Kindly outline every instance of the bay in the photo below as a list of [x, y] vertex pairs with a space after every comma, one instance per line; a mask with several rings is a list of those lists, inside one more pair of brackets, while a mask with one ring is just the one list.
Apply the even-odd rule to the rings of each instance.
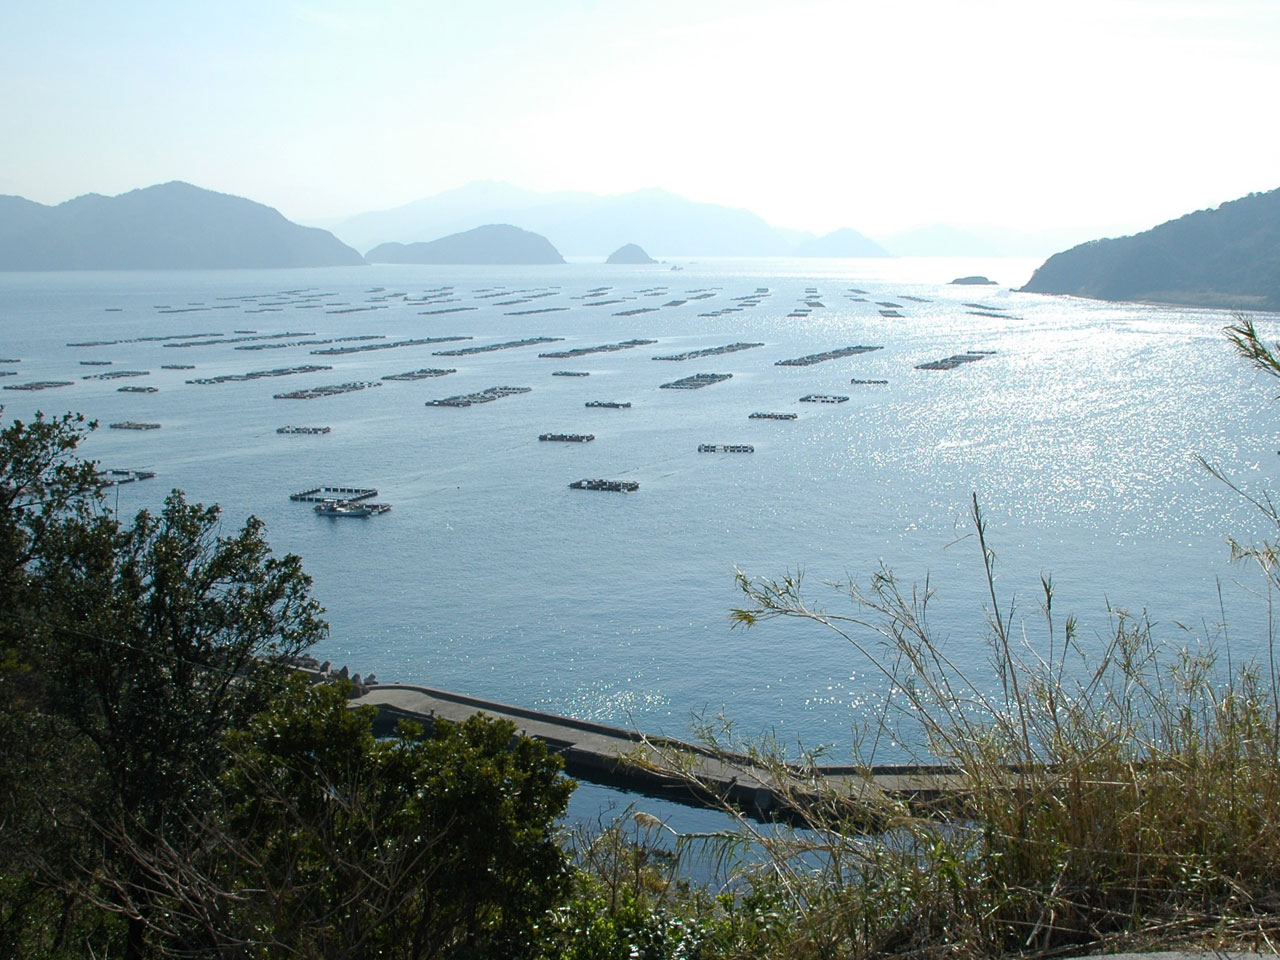
[[[1034, 647], [1045, 642], [1037, 611], [1041, 574], [1053, 576], [1057, 610], [1076, 614], [1085, 641], [1101, 643], [1116, 608], [1148, 612], [1159, 636], [1174, 644], [1226, 637], [1235, 660], [1268, 653], [1265, 583], [1229, 559], [1228, 536], [1254, 542], [1268, 533], [1265, 520], [1199, 462], [1219, 463], [1247, 490], [1273, 487], [1277, 469], [1273, 385], [1236, 358], [1223, 335], [1225, 312], [1016, 294], [1032, 262], [910, 260], [681, 262], [682, 269], [587, 264], [532, 268], [378, 266], [319, 270], [37, 274], [0, 274], [0, 351], [3, 387], [38, 380], [74, 381], [68, 388], [1, 392], [5, 420], [74, 409], [101, 422], [82, 450], [105, 467], [154, 470], [158, 478], [115, 488], [110, 499], [124, 513], [157, 506], [171, 487], [221, 506], [229, 529], [252, 513], [265, 519], [274, 549], [300, 553], [333, 628], [316, 655], [384, 679], [421, 683], [569, 715], [685, 736], [692, 717], [725, 714], [746, 735], [772, 734], [785, 744], [828, 745], [831, 762], [850, 760], [851, 728], [884, 695], [885, 681], [843, 640], [815, 625], [785, 621], [731, 630], [735, 569], [767, 578], [802, 569], [810, 596], [836, 613], [850, 610], [830, 581], [867, 578], [882, 566], [936, 589], [930, 624], [958, 666], [979, 678], [986, 668], [986, 585], [967, 510], [978, 496], [997, 558], [997, 587]], [[321, 484], [376, 488], [391, 512], [365, 519], [320, 517], [288, 494]], [[315, 343], [245, 351], [236, 346], [358, 336], [400, 340], [463, 335], [473, 340], [324, 356]], [[530, 387], [532, 391], [465, 408], [427, 407], [428, 401], [496, 386]], [[310, 363], [331, 365], [325, 372], [213, 384], [185, 381]], [[313, 400], [273, 399], [278, 392], [357, 381], [379, 386]], [[568, 359], [540, 359], [538, 353], [638, 339], [657, 343]], [[634, 494], [570, 490], [569, 482], [590, 476], [639, 482]], [[859, 344], [882, 349], [801, 367], [775, 362]], [[696, 391], [660, 389], [660, 385], [695, 373], [730, 373], [732, 378]], [[294, 336], [183, 347], [141, 338], [206, 334], [216, 341], [290, 333]], [[453, 357], [433, 352], [538, 337], [563, 340]], [[651, 359], [743, 341], [764, 346], [679, 362]], [[993, 351], [951, 370], [921, 370], [915, 365], [968, 351]], [[456, 368], [450, 375], [408, 382], [380, 378], [425, 367]], [[1009, 286], [949, 286], [951, 277], [982, 272]], [[592, 443], [540, 443], [545, 432], [593, 433]], [[752, 444], [752, 454], [698, 453], [699, 444]], [[330, 426], [326, 435], [278, 435], [283, 425]], [[122, 420], [161, 422], [150, 432], [106, 428]], [[796, 412], [795, 421], [748, 419], [752, 411]], [[117, 370], [149, 371], [145, 378], [81, 379]], [[837, 405], [798, 402], [813, 393], [849, 396]], [[630, 409], [586, 408], [589, 400], [630, 401]], [[886, 744], [877, 760], [901, 759], [906, 752]], [[1277, 335], [1276, 317], [1259, 317], [1264, 335]], [[157, 393], [120, 393], [125, 385], [157, 387]]]

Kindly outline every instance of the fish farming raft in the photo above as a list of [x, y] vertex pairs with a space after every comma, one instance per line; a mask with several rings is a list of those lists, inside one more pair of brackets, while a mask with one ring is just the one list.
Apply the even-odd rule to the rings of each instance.
[[639, 489], [639, 483], [634, 481], [599, 479], [582, 479], [569, 484], [570, 489], [601, 491], [630, 493]]
[[723, 374], [701, 373], [660, 385], [660, 389], [672, 389], [689, 390], [700, 389], [732, 378], [732, 374]]

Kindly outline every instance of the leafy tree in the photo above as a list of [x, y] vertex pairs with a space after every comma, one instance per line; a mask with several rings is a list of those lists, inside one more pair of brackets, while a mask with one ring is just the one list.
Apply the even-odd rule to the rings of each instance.
[[101, 506], [94, 466], [75, 459], [74, 448], [86, 430], [81, 419], [69, 417], [13, 424], [0, 433], [0, 564], [7, 573], [0, 605], [6, 666], [0, 679], [4, 731], [15, 745], [5, 810], [37, 837], [26, 876], [124, 914], [128, 921], [126, 956], [142, 956], [158, 893], [140, 844], [183, 850], [212, 793], [209, 785], [225, 762], [222, 737], [265, 707], [285, 662], [324, 634], [325, 627], [297, 556], [273, 557], [256, 517], [233, 536], [220, 536], [219, 508], [190, 504], [175, 490], [157, 516], [142, 510], [131, 524], [122, 524]]
[[478, 715], [459, 725], [438, 721], [429, 735], [407, 723], [396, 738], [379, 742], [372, 735], [372, 708], [348, 709], [342, 689], [319, 686], [290, 692], [228, 741], [236, 761], [227, 774], [227, 830], [240, 841], [233, 870], [241, 897], [232, 927], [245, 942], [260, 931], [260, 956], [433, 958], [516, 958], [535, 955], [535, 924], [566, 895], [569, 876], [565, 857], [552, 832], [574, 786], [560, 774], [562, 763], [539, 742], [516, 736], [513, 724]]
[[0, 432], [0, 731], [0, 816], [11, 842], [0, 846], [0, 956], [120, 956], [481, 958], [535, 956], [540, 946], [536, 925], [567, 891], [568, 867], [552, 830], [573, 786], [544, 745], [514, 736], [513, 726], [481, 718], [379, 742], [372, 734], [372, 710], [350, 709], [344, 688], [303, 684], [286, 664], [326, 630], [297, 556], [274, 557], [255, 518], [229, 536], [222, 533], [218, 508], [189, 503], [175, 490], [158, 513], [143, 511], [126, 524], [103, 507], [93, 465], [75, 459], [75, 446], [90, 426], [71, 416], [11, 425]]

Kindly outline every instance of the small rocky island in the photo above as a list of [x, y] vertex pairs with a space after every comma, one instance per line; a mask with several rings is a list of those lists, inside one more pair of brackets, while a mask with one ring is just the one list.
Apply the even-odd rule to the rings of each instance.
[[637, 244], [629, 243], [614, 251], [606, 260], [606, 264], [654, 264], [658, 262], [649, 256], [645, 250]]
[[558, 250], [544, 236], [507, 224], [490, 224], [428, 242], [405, 244], [396, 242], [382, 243], [366, 253], [366, 259], [373, 263], [456, 265], [526, 265], [561, 264], [565, 262]]
[[953, 279], [950, 283], [952, 285], [996, 285], [996, 281], [980, 275], [973, 275]]

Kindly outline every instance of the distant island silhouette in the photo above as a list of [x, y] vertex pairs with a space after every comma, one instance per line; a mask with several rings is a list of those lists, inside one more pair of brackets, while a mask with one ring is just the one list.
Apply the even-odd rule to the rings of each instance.
[[658, 262], [651, 258], [644, 249], [637, 244], [629, 243], [615, 250], [606, 260], [606, 264], [654, 264]]
[[952, 285], [995, 285], [996, 282], [984, 276], [978, 275], [971, 275], [953, 279], [950, 283]]
[[[695, 201], [661, 189], [644, 189], [618, 195], [600, 195], [583, 192], [541, 193], [494, 181], [478, 181], [390, 209], [367, 212], [347, 218], [333, 227], [334, 233], [362, 251], [391, 239], [405, 243], [430, 240], [472, 228], [479, 224], [508, 223], [546, 236], [560, 252], [570, 256], [603, 257], [616, 247], [619, 237], [668, 256], [884, 256], [888, 253], [854, 230], [840, 230], [821, 238], [807, 232], [777, 229], [749, 210]], [[796, 252], [807, 244], [816, 244], [812, 252]]]
[[879, 244], [851, 228], [841, 228], [823, 236], [801, 242], [791, 254], [798, 257], [824, 257], [837, 258], [888, 257], [892, 255]]
[[91, 193], [52, 207], [14, 196], [0, 196], [0, 271], [273, 268], [329, 266], [364, 264], [362, 256], [325, 230], [297, 225], [269, 206], [174, 180], [111, 197]]
[[561, 264], [565, 262], [558, 250], [544, 236], [507, 224], [489, 224], [427, 242], [406, 244], [394, 242], [380, 244], [365, 254], [368, 262], [385, 263], [461, 265], [518, 265]]
[[1108, 300], [1150, 301], [1184, 305], [1280, 310], [1280, 189], [1264, 193], [1255, 193], [1211, 209], [1195, 212], [1132, 236], [1091, 241], [1051, 256], [1021, 289], [1028, 292], [1066, 294]]

